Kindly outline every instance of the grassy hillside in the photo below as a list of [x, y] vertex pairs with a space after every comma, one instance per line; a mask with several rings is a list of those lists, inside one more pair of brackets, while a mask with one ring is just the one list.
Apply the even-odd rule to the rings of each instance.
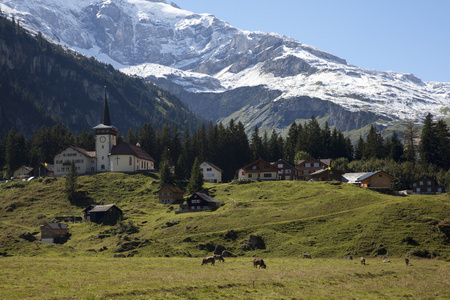
[[[86, 203], [78, 206], [68, 201], [63, 191], [65, 178], [29, 181], [0, 184], [0, 252], [12, 255], [35, 256], [57, 255], [64, 256], [70, 255], [109, 256], [120, 253], [146, 257], [158, 256], [199, 257], [210, 254], [216, 245], [220, 244], [239, 256], [298, 257], [307, 252], [314, 257], [373, 256], [402, 257], [408, 254], [423, 256], [436, 256], [446, 259], [450, 258], [450, 240], [439, 228], [438, 223], [450, 217], [450, 199], [448, 194], [433, 196], [392, 196], [343, 184], [332, 184], [316, 182], [256, 182], [245, 184], [206, 184], [211, 195], [224, 204], [218, 211], [177, 214], [173, 212], [179, 207], [158, 204], [157, 195], [159, 181], [156, 175], [130, 175], [109, 173], [79, 177], [80, 191], [87, 191], [94, 203], [115, 204], [124, 211], [125, 217], [121, 223], [114, 226], [101, 225], [89, 223], [69, 223], [71, 237], [64, 245], [48, 245], [37, 242], [29, 242], [18, 236], [28, 232], [39, 238], [39, 225], [47, 221], [54, 221], [56, 217], [73, 214], [80, 215]], [[249, 250], [249, 235], [260, 236], [263, 241], [261, 249]]]

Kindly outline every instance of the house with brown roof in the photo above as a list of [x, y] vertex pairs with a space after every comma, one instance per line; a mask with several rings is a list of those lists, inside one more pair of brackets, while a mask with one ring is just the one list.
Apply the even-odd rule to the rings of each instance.
[[21, 167], [14, 171], [13, 176], [15, 178], [26, 178], [30, 177], [30, 174], [29, 174], [33, 168], [32, 168], [28, 166], [21, 166]]
[[354, 184], [361, 187], [368, 188], [391, 188], [391, 180], [393, 176], [381, 170], [377, 171], [358, 173], [346, 173], [342, 175], [342, 182]]
[[62, 223], [47, 223], [45, 224], [40, 226], [41, 234], [41, 241], [44, 243], [58, 243], [65, 238], [68, 233], [69, 230], [67, 225]]
[[109, 205], [91, 205], [86, 208], [83, 212], [85, 217], [85, 220], [97, 223], [111, 224], [115, 224], [116, 222], [120, 220], [123, 214], [121, 209], [119, 209], [114, 203]]
[[310, 174], [314, 173], [314, 172], [326, 169], [331, 166], [331, 159], [316, 159], [311, 157], [306, 160], [300, 160], [298, 163], [297, 168], [299, 171], [299, 179], [304, 180], [309, 180], [310, 178]]
[[30, 172], [29, 175], [37, 178], [40, 177], [53, 177], [54, 175], [54, 165], [52, 164], [44, 163], [40, 163], [34, 167]]
[[446, 192], [445, 187], [440, 187], [435, 179], [428, 176], [422, 176], [422, 177], [414, 181], [412, 185], [412, 189], [413, 193], [420, 194], [431, 194], [444, 193]]
[[278, 173], [278, 168], [260, 158], [254, 162], [238, 170], [238, 179], [243, 180], [279, 180]]
[[220, 207], [220, 202], [210, 196], [206, 194], [201, 192], [197, 192], [188, 197], [185, 204], [180, 205], [179, 213], [180, 212], [191, 212], [209, 210], [214, 210]]
[[159, 196], [159, 203], [162, 204], [172, 204], [181, 202], [182, 203], [184, 201], [183, 196], [183, 190], [182, 190], [178, 187], [169, 184], [165, 184], [158, 192]]
[[64, 150], [56, 155], [54, 159], [54, 173], [55, 177], [65, 176], [69, 174], [72, 162], [74, 162], [76, 170], [78, 174], [91, 174], [96, 172], [96, 155], [95, 151], [87, 151], [81, 148], [73, 146], [70, 146]]
[[299, 170], [294, 166], [285, 160], [283, 159], [279, 159], [278, 161], [271, 163], [274, 166], [278, 169], [278, 174], [279, 180], [297, 180], [299, 172]]
[[320, 170], [314, 172], [309, 175], [309, 180], [318, 181], [342, 181], [342, 172], [336, 169], [329, 167], [324, 169]]
[[221, 183], [222, 181], [222, 169], [210, 162], [204, 161], [206, 162], [201, 163], [200, 166], [200, 170], [203, 176], [203, 180], [206, 182], [213, 183]]

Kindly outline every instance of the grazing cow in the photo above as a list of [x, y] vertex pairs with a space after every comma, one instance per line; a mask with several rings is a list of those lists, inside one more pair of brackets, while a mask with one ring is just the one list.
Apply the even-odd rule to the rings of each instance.
[[361, 265], [365, 265], [365, 258], [363, 257], [360, 258]]
[[214, 254], [214, 256], [215, 260], [216, 260], [220, 261], [225, 262], [225, 261], [222, 255], [220, 254]]
[[409, 264], [409, 258], [405, 257], [405, 263], [407, 267]]
[[214, 256], [211, 256], [203, 258], [202, 265], [210, 263], [214, 266], [215, 264], [215, 260]]
[[385, 263], [389, 263], [392, 262], [388, 259], [385, 259], [381, 262]]
[[344, 257], [346, 258], [344, 259], [353, 260], [353, 257], [350, 255]]
[[312, 259], [312, 258], [310, 254], [305, 254], [304, 252], [303, 257], [303, 259]]
[[259, 266], [259, 268], [263, 268], [266, 269], [266, 265], [263, 260], [262, 258], [253, 258], [253, 262], [254, 268], [258, 268], [256, 267]]

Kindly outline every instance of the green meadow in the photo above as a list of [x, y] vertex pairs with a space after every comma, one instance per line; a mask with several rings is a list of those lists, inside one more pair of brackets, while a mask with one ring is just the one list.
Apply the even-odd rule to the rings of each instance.
[[[206, 184], [209, 193], [223, 205], [216, 211], [175, 214], [179, 206], [158, 204], [158, 174], [108, 174], [78, 177], [79, 191], [86, 192], [94, 203], [115, 204], [124, 211], [124, 219], [115, 226], [68, 222], [70, 237], [63, 245], [50, 245], [24, 239], [23, 235], [27, 232], [39, 239], [39, 225], [66, 217], [80, 216], [88, 200], [71, 203], [64, 193], [64, 178], [5, 183], [0, 185], [0, 255], [0, 299], [209, 299], [213, 298], [258, 299], [450, 299], [449, 279], [450, 241], [449, 233], [450, 199], [449, 194], [397, 196], [338, 183], [281, 181], [240, 184]], [[237, 255], [213, 266], [201, 266], [202, 258], [211, 254], [218, 244]], [[268, 269], [254, 269], [251, 261], [252, 257], [263, 257]], [[264, 242], [257, 250], [249, 247], [249, 236], [257, 236]], [[366, 256], [367, 266], [360, 265], [359, 256]], [[407, 267], [404, 263], [405, 256], [410, 256], [411, 264]], [[302, 259], [303, 253], [310, 254], [313, 259]], [[343, 259], [349, 255], [354, 256], [353, 260]], [[120, 253], [127, 258], [113, 257]]]

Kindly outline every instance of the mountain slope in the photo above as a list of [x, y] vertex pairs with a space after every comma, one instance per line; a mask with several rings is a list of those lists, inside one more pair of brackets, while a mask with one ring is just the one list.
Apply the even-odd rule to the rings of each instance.
[[[204, 118], [215, 121], [223, 121], [232, 117], [244, 122], [249, 129], [257, 125], [266, 130], [275, 129], [282, 130], [293, 121], [313, 112], [319, 117], [330, 117], [329, 123], [343, 130], [357, 129], [375, 121], [385, 125], [404, 119], [421, 120], [429, 112], [440, 118], [446, 117], [450, 106], [450, 83], [423, 82], [411, 74], [378, 71], [360, 68], [347, 64], [345, 60], [287, 37], [272, 33], [252, 32], [237, 29], [225, 22], [207, 14], [198, 15], [168, 4], [163, 0], [78, 1], [74, 3], [59, 0], [23, 1], [1, 0], [5, 12], [19, 20], [31, 29], [37, 31], [88, 56], [93, 56], [118, 68], [129, 74], [136, 74], [152, 81], [178, 96]], [[296, 106], [304, 107], [304, 98], [321, 103], [297, 112], [289, 109]], [[230, 102], [239, 103], [226, 113], [222, 110]], [[252, 104], [239, 93], [244, 90], [250, 96]], [[199, 110], [212, 102], [218, 105]], [[361, 114], [368, 117], [361, 120]]]
[[107, 94], [114, 125], [124, 132], [129, 128], [134, 129], [150, 121], [155, 128], [161, 127], [166, 122], [177, 122], [181, 128], [198, 126], [201, 120], [187, 109], [186, 105], [182, 103], [174, 96], [138, 78], [130, 78], [112, 67], [67, 51], [60, 47], [49, 43], [39, 35], [34, 38], [16, 24], [1, 17], [0, 40], [0, 63], [1, 69], [0, 100], [0, 136], [8, 132], [12, 127], [28, 136], [43, 125], [51, 126], [57, 123], [63, 123], [74, 131], [81, 132], [84, 128], [88, 130], [100, 122], [101, 111], [105, 90], [103, 86], [107, 86]]

